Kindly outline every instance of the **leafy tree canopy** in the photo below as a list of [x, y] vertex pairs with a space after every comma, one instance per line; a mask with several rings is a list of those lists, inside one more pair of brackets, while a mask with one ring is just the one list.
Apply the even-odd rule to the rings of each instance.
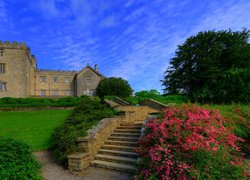
[[157, 97], [161, 95], [160, 92], [159, 93], [156, 89], [152, 89], [148, 91], [145, 90], [141, 91], [135, 93], [135, 96], [143, 97], [148, 98], [152, 98]]
[[185, 41], [184, 44], [178, 46], [174, 57], [170, 61], [170, 67], [166, 70], [164, 80], [162, 81], [166, 92], [171, 94], [176, 94], [180, 93], [188, 95], [191, 100], [206, 103], [221, 103], [240, 102], [247, 103], [250, 99], [250, 46], [248, 42], [250, 31], [244, 28], [243, 30], [234, 32], [230, 30], [218, 31], [211, 31], [199, 32], [196, 36], [192, 36]]
[[114, 96], [123, 97], [127, 97], [131, 95], [133, 91], [128, 82], [128, 81], [125, 80], [121, 78], [111, 77], [110, 78], [106, 78], [100, 81], [100, 82], [96, 90], [96, 92], [97, 96], [101, 97], [101, 98], [105, 96]]

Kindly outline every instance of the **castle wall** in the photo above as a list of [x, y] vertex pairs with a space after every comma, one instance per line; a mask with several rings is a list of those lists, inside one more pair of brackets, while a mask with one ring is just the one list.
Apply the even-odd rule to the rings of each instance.
[[76, 75], [76, 71], [59, 71], [41, 70], [36, 70], [34, 74], [34, 82], [35, 80], [34, 89], [34, 96], [75, 96], [75, 83], [74, 79]]
[[0, 92], [0, 97], [28, 97], [30, 92], [28, 87], [30, 80], [30, 75], [29, 68], [30, 68], [29, 51], [27, 51], [27, 47], [23, 44], [12, 43], [6, 42], [4, 43], [0, 42], [0, 51], [2, 51], [1, 55], [0, 56], [0, 63], [4, 64], [5, 68], [5, 72], [1, 74], [0, 75], [0, 82], [6, 83], [6, 89], [1, 91]]
[[[30, 49], [23, 43], [17, 44], [19, 43], [13, 42], [14, 43], [4, 42], [4, 43], [0, 41], [0, 97], [27, 97], [34, 96], [55, 97], [68, 96], [95, 95], [96, 91], [96, 88], [103, 77], [97, 70], [97, 64], [94, 70], [89, 66], [87, 66], [82, 70], [78, 73], [75, 71], [70, 71], [38, 70], [37, 67], [36, 58], [30, 54]], [[4, 66], [4, 73], [3, 70], [2, 66]]]

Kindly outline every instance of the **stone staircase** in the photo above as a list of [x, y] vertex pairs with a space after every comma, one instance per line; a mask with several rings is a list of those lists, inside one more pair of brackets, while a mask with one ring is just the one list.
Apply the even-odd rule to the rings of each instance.
[[113, 133], [108, 137], [107, 141], [103, 144], [101, 148], [95, 156], [93, 161], [89, 164], [92, 166], [105, 168], [117, 170], [127, 172], [135, 172], [136, 168], [135, 166], [138, 156], [138, 154], [134, 152], [134, 148], [138, 146], [138, 141], [140, 137], [142, 124], [137, 123], [135, 124], [124, 124], [120, 125], [117, 129], [115, 129]]

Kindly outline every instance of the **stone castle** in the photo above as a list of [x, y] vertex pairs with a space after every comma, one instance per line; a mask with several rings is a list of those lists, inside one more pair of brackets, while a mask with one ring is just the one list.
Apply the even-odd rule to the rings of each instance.
[[78, 72], [76, 71], [45, 70], [41, 69], [37, 69], [37, 65], [35, 56], [31, 55], [29, 47], [26, 46], [25, 43], [8, 42], [4, 42], [4, 43], [0, 41], [0, 98], [3, 97], [52, 97], [75, 96], [87, 95], [90, 96], [95, 95], [96, 89], [99, 83], [104, 77], [98, 70], [97, 65], [93, 68], [88, 65]]

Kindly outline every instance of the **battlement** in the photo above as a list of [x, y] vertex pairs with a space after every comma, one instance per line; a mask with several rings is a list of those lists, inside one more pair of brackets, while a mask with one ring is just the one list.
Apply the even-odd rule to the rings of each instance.
[[37, 69], [37, 72], [41, 72], [54, 73], [68, 73], [75, 74], [78, 72], [74, 70], [70, 71], [72, 70], [69, 70], [65, 71], [67, 70], [56, 70], [42, 69]]
[[4, 48], [17, 49], [24, 49], [24, 50], [28, 48], [24, 42], [19, 42], [21, 43], [15, 42], [14, 42], [4, 41], [6, 42], [0, 41], [0, 48]]

